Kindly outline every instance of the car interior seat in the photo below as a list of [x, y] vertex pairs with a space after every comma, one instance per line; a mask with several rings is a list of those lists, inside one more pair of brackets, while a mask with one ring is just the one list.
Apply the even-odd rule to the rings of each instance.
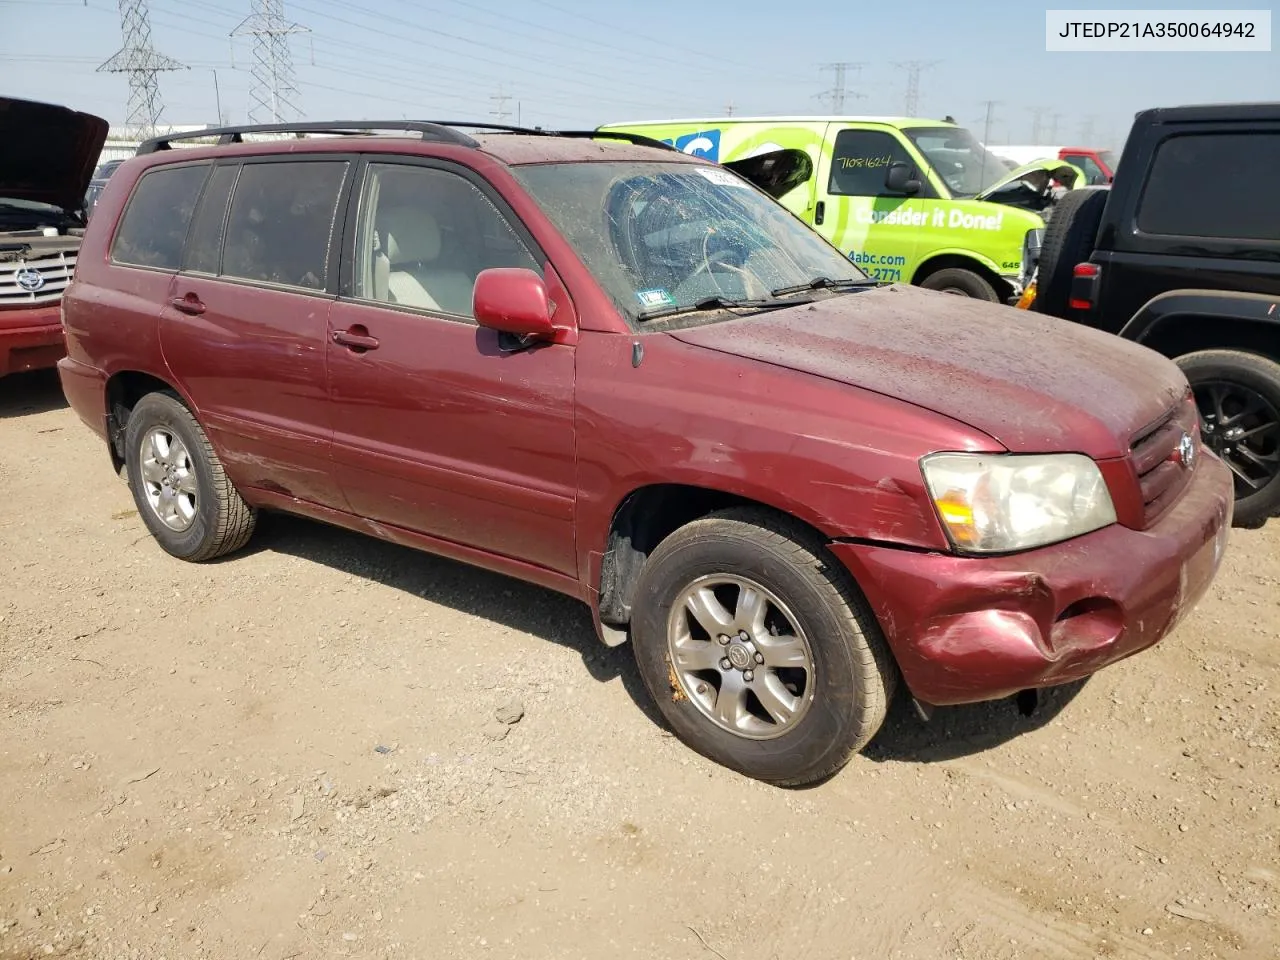
[[[460, 270], [439, 266], [437, 262], [441, 253], [441, 232], [436, 220], [420, 208], [403, 207], [390, 209], [380, 219], [380, 233], [386, 237], [387, 276], [386, 281], [387, 298], [390, 302], [461, 315], [471, 315], [474, 279]], [[380, 287], [379, 266], [375, 257], [375, 288]]]

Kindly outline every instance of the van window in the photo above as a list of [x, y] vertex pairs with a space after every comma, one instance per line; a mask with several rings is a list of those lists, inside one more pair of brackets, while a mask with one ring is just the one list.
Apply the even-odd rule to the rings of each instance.
[[1273, 241], [1277, 238], [1276, 226], [1280, 221], [1280, 191], [1273, 186], [1280, 164], [1280, 132], [1228, 133], [1176, 135], [1159, 144], [1136, 217], [1140, 231], [1155, 235]]
[[914, 165], [904, 145], [895, 137], [883, 131], [850, 129], [839, 132], [835, 140], [828, 190], [829, 194], [868, 197], [891, 196], [884, 186], [890, 163], [901, 161]]
[[322, 161], [245, 163], [235, 187], [226, 229], [221, 275], [243, 279], [317, 290], [325, 289], [334, 226], [342, 187], [349, 165], [348, 161]]
[[1098, 185], [1106, 183], [1106, 175], [1096, 161], [1090, 155], [1076, 154], [1069, 154], [1062, 157], [1063, 161], [1079, 167], [1085, 176], [1086, 183], [1093, 185]]
[[397, 304], [469, 318], [473, 317], [473, 288], [479, 271], [496, 267], [521, 267], [541, 272], [540, 265], [506, 219], [481, 190], [460, 175], [437, 169], [408, 165], [370, 163], [359, 222], [354, 296], [359, 298]]
[[118, 263], [176, 271], [179, 267], [189, 224], [209, 168], [208, 164], [159, 168], [144, 174], [137, 183], [113, 243], [111, 258]]
[[222, 244], [223, 228], [232, 189], [240, 168], [235, 164], [219, 166], [215, 169], [205, 190], [188, 239], [185, 266], [186, 270], [217, 275], [219, 270]]
[[1001, 159], [986, 149], [968, 129], [957, 127], [931, 127], [923, 128], [909, 127], [903, 131], [923, 155], [946, 184], [954, 199], [972, 198], [1007, 174], [1007, 169]]

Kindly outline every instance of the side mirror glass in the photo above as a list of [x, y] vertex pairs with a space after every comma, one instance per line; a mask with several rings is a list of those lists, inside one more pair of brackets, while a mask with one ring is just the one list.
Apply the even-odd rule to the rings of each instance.
[[912, 170], [908, 163], [900, 161], [891, 162], [886, 175], [885, 186], [887, 191], [894, 194], [914, 195], [919, 192], [921, 185], [920, 180], [912, 178]]
[[473, 295], [473, 312], [479, 325], [528, 340], [550, 339], [556, 330], [552, 320], [550, 302], [543, 279], [535, 271], [525, 268], [490, 268], [479, 272], [475, 283]]

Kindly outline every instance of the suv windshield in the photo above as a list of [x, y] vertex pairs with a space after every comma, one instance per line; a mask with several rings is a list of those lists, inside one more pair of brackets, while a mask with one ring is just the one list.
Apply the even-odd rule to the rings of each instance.
[[954, 198], [972, 198], [1001, 177], [1007, 175], [1009, 169], [1004, 161], [986, 149], [968, 129], [953, 127], [907, 128], [903, 131], [922, 153], [946, 184]]
[[722, 167], [666, 162], [571, 162], [518, 166], [513, 171], [628, 318], [638, 320], [685, 311], [742, 305], [753, 310], [789, 302], [778, 299], [837, 281], [871, 282], [852, 262], [775, 201]]

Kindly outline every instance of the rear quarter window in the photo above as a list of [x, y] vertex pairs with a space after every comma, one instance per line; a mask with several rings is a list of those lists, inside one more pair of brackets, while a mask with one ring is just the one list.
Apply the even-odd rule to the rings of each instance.
[[147, 172], [137, 182], [115, 236], [111, 251], [112, 260], [118, 263], [175, 271], [179, 268], [188, 228], [204, 182], [209, 170], [208, 163], [155, 169]]
[[1280, 132], [1252, 132], [1244, 133], [1179, 134], [1163, 141], [1157, 148], [1137, 212], [1137, 226], [1143, 234], [1240, 240], [1276, 240], [1280, 215], [1280, 189], [1276, 176], [1280, 170]]

